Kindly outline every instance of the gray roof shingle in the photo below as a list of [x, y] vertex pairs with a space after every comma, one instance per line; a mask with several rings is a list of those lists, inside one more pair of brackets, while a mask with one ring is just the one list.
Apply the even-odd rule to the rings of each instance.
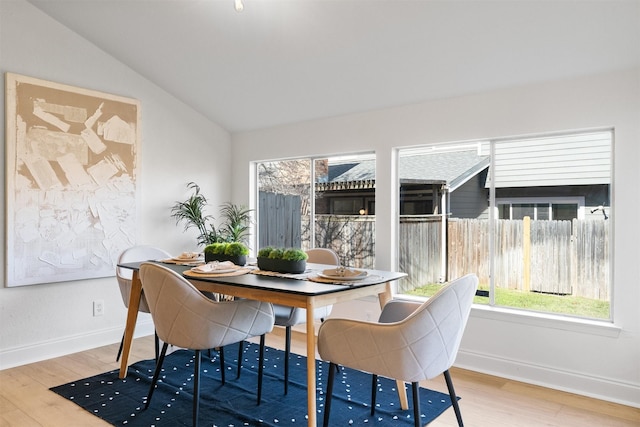
[[[400, 157], [399, 162], [400, 181], [425, 182], [443, 182], [452, 187], [456, 187], [483, 170], [489, 165], [489, 156], [478, 155], [477, 150], [468, 150], [464, 151], [441, 152]], [[350, 163], [348, 168], [345, 164], [329, 165], [330, 173], [340, 168], [342, 173], [334, 176], [331, 182], [341, 182], [371, 180], [375, 179], [375, 160], [365, 160], [359, 163]]]

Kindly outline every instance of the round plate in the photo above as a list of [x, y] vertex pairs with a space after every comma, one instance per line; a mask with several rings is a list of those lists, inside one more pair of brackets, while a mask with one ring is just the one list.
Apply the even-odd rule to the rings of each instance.
[[195, 273], [200, 274], [217, 274], [228, 273], [236, 271], [236, 270], [241, 267], [232, 268], [220, 269], [204, 272], [205, 271], [199, 271], [197, 266], [190, 269], [190, 270]]
[[195, 262], [202, 261], [204, 257], [189, 258], [175, 257], [171, 258], [171, 259], [175, 261], [186, 262]]
[[362, 272], [362, 274], [355, 276], [347, 276], [327, 275], [322, 273], [318, 273], [318, 276], [327, 279], [333, 280], [350, 281], [359, 280], [363, 279], [367, 276], [366, 272]]

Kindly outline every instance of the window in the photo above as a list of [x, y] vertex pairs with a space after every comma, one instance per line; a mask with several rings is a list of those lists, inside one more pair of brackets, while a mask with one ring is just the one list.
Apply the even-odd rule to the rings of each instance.
[[310, 248], [309, 241], [311, 226], [310, 202], [311, 194], [311, 163], [309, 159], [299, 159], [257, 163], [258, 186], [257, 233], [258, 242], [257, 249], [268, 246], [291, 247], [306, 249]]
[[399, 293], [429, 296], [445, 282], [468, 273], [475, 273], [480, 277], [481, 287], [476, 303], [599, 319], [610, 319], [610, 274], [612, 262], [609, 241], [611, 218], [612, 130], [514, 139], [502, 139], [461, 144], [442, 144], [399, 150], [399, 268], [410, 276], [399, 284]]
[[518, 219], [522, 220], [526, 216], [531, 219], [540, 220], [561, 220], [584, 219], [584, 198], [576, 199], [575, 201], [550, 197], [538, 201], [527, 199], [513, 199], [508, 201], [500, 200], [496, 200], [498, 215], [498, 219], [509, 219], [514, 220]]
[[334, 249], [344, 265], [363, 268], [372, 268], [375, 259], [375, 158], [371, 154], [338, 157], [267, 161], [256, 163], [258, 196], [257, 247], [271, 246], [308, 248], [323, 247]]

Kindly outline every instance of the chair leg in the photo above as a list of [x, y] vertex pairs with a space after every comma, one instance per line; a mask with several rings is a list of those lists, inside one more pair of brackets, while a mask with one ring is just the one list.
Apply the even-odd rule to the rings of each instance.
[[370, 413], [372, 417], [373, 416], [375, 411], [376, 402], [377, 390], [377, 383], [378, 377], [376, 374], [372, 374], [372, 380], [371, 401], [371, 409]]
[[417, 382], [413, 382], [412, 385], [413, 402], [414, 410], [414, 420], [415, 418], [414, 426], [417, 427], [421, 427], [420, 416], [420, 411], [419, 388], [419, 383]]
[[335, 374], [337, 370], [337, 365], [330, 361], [329, 372], [328, 376], [327, 389], [325, 395], [325, 399], [323, 419], [323, 427], [329, 427], [329, 420], [333, 389]]
[[222, 346], [220, 347], [219, 348], [219, 354], [221, 369], [221, 380], [223, 386], [226, 382], [225, 370], [224, 351], [224, 347]]
[[200, 374], [201, 354], [201, 350], [195, 350], [194, 378], [193, 403], [193, 427], [198, 427], [199, 398], [199, 388]]
[[241, 341], [239, 344], [238, 356], [237, 363], [237, 377], [235, 378], [239, 379], [241, 375], [242, 361], [243, 357], [244, 347], [245, 341]]
[[[159, 343], [159, 339], [158, 335], [154, 331], [154, 335], [155, 341], [154, 339], [155, 358], [156, 363], [158, 360], [160, 346]], [[119, 348], [117, 355], [116, 361], [118, 362], [121, 356], [123, 350], [124, 338], [124, 332], [123, 334]]]
[[260, 350], [259, 355], [258, 378], [257, 402], [257, 406], [261, 404], [262, 385], [264, 366], [264, 358], [265, 338], [265, 334], [260, 336]]
[[443, 372], [445, 379], [450, 396], [451, 400], [456, 416], [459, 427], [463, 427], [463, 422], [461, 413], [453, 385], [449, 370]]
[[286, 396], [288, 392], [289, 374], [289, 362], [291, 346], [291, 326], [287, 326], [285, 329], [285, 346], [284, 375], [284, 393]]
[[159, 377], [166, 353], [168, 347], [168, 343], [164, 343], [158, 360], [156, 364], [156, 368], [154, 374], [145, 405], [145, 409], [147, 409], [151, 401], [152, 396]]
[[160, 346], [159, 345], [159, 338], [156, 331], [154, 331], [154, 340], [155, 358], [156, 362], [157, 362], [159, 354], [159, 350]]
[[[123, 350], [124, 338], [124, 332], [123, 334], [117, 355], [116, 362], [118, 362], [121, 356]], [[157, 356], [158, 354], [156, 350], [156, 352], [156, 362], [157, 360]]]

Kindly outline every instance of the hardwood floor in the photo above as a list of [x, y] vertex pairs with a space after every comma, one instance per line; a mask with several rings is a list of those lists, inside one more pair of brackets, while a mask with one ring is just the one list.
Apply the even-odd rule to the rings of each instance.
[[[640, 409], [624, 406], [468, 371], [454, 368], [451, 372], [457, 393], [462, 397], [460, 404], [466, 426], [486, 427], [533, 427], [546, 426], [569, 427], [640, 427]], [[120, 367], [115, 360], [118, 345], [114, 344], [37, 363], [0, 371], [0, 426], [28, 427], [32, 426], [61, 427], [77, 426], [88, 427], [108, 426], [108, 424], [48, 390], [50, 387]], [[131, 362], [153, 357], [153, 337], [135, 339], [130, 358]], [[449, 409], [432, 423], [429, 427], [453, 427], [457, 425], [453, 410]], [[282, 331], [278, 329], [267, 337], [267, 345], [282, 349], [284, 339]], [[303, 335], [294, 333], [292, 351], [304, 354], [305, 342]], [[447, 393], [443, 377], [423, 383], [426, 387]]]

